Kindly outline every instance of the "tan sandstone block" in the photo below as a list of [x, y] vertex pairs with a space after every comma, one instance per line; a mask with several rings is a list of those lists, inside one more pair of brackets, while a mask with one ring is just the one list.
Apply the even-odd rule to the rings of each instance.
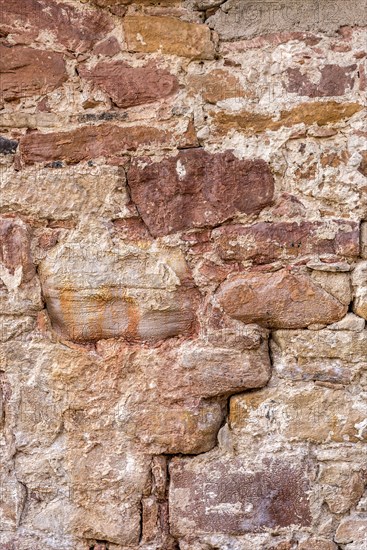
[[214, 55], [214, 46], [211, 40], [211, 35], [210, 30], [207, 26], [183, 21], [171, 17], [129, 16], [124, 17], [124, 27], [128, 50], [138, 52], [160, 52], [164, 54], [171, 54], [186, 57], [193, 59], [213, 59]]

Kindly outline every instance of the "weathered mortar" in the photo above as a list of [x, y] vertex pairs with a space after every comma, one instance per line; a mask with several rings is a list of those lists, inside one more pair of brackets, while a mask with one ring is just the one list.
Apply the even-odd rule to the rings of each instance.
[[366, 0], [226, 0], [0, 0], [0, 191], [0, 550], [367, 550], [366, 440], [367, 436], [367, 233]]

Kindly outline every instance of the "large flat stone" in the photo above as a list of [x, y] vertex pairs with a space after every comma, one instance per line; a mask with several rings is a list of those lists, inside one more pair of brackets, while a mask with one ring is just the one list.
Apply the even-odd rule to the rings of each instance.
[[315, 283], [306, 273], [289, 272], [288, 270], [283, 269], [272, 273], [258, 273], [250, 272], [233, 277], [222, 283], [217, 293], [217, 300], [227, 314], [234, 318], [246, 323], [256, 323], [269, 328], [303, 328], [315, 323], [330, 324], [339, 320], [347, 313], [347, 306], [342, 303]]
[[194, 329], [196, 316], [195, 311], [198, 300], [198, 292], [187, 283], [188, 273], [182, 254], [178, 250], [150, 252], [133, 247], [112, 250], [108, 248], [102, 249], [97, 262], [95, 258], [95, 249], [90, 246], [62, 245], [51, 252], [41, 266], [40, 271], [42, 285], [48, 311], [55, 329], [69, 339], [79, 341], [94, 341], [107, 338], [123, 337], [131, 341], [155, 341], [181, 334], [190, 334]]
[[[265, 161], [259, 159], [251, 160], [239, 160], [230, 152], [211, 154], [202, 149], [193, 149], [181, 152], [175, 157], [168, 158], [158, 163], [153, 163], [147, 159], [139, 159], [133, 164], [128, 173], [128, 180], [132, 198], [139, 210], [144, 221], [154, 236], [161, 236], [185, 229], [216, 225], [239, 213], [252, 214], [257, 213], [272, 202], [274, 187], [273, 177], [269, 167]], [[147, 165], [140, 167], [143, 160]]]
[[309, 483], [303, 465], [281, 461], [265, 459], [263, 463], [250, 465], [240, 458], [224, 457], [210, 460], [173, 458], [170, 467], [170, 485], [169, 500], [171, 519], [172, 534], [177, 537], [189, 536], [194, 532], [196, 536], [206, 534], [221, 534], [240, 535], [249, 532], [258, 532], [265, 528], [286, 527], [294, 524], [309, 525], [311, 518], [307, 494]]

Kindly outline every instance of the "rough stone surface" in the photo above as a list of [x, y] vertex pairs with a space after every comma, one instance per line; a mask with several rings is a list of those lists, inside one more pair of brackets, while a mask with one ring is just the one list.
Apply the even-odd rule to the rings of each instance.
[[62, 334], [72, 340], [86, 342], [122, 336], [129, 340], [154, 341], [181, 334], [190, 334], [195, 328], [195, 305], [198, 300], [197, 291], [192, 286], [183, 256], [179, 251], [171, 250], [150, 253], [135, 247], [113, 248], [106, 243], [106, 251], [101, 253], [96, 264], [94, 251], [87, 242], [76, 245], [55, 247], [40, 266], [40, 276], [47, 307], [53, 326]]
[[173, 459], [170, 469], [171, 483], [170, 492], [172, 531], [177, 537], [189, 536], [193, 529], [196, 534], [219, 533], [239, 535], [249, 532], [256, 532], [265, 527], [285, 527], [295, 523], [307, 526], [310, 522], [310, 513], [307, 495], [309, 483], [301, 465], [280, 463], [275, 460], [255, 467], [251, 473], [247, 471], [248, 465], [239, 459], [225, 460], [217, 458], [201, 470], [197, 468], [201, 462], [184, 459]]
[[[144, 221], [154, 236], [158, 236], [185, 229], [215, 225], [240, 213], [254, 214], [272, 202], [274, 186], [272, 174], [263, 160], [240, 161], [230, 152], [211, 155], [200, 149], [180, 152], [176, 157], [159, 163], [149, 163], [142, 169], [137, 161], [128, 172], [128, 180], [132, 198], [136, 204]], [[228, 197], [226, 201], [221, 200], [224, 194]]]
[[246, 323], [256, 323], [269, 328], [301, 328], [315, 323], [324, 324], [329, 324], [339, 320], [347, 313], [347, 307], [313, 282], [311, 278], [305, 274], [281, 270], [274, 273], [249, 273], [236, 276], [223, 283], [216, 296], [219, 303], [227, 314], [234, 318]]
[[32, 133], [23, 137], [20, 143], [20, 152], [22, 160], [27, 164], [32, 164], [36, 162], [66, 161], [71, 164], [86, 160], [102, 157], [118, 156], [137, 149], [141, 146], [151, 145], [155, 143], [169, 143], [169, 134], [157, 128], [144, 126], [123, 127], [107, 124], [102, 124], [98, 126], [86, 126], [66, 132], [48, 133]]
[[177, 79], [167, 71], [150, 66], [136, 68], [132, 67], [125, 63], [119, 61], [111, 63], [98, 63], [93, 69], [89, 70], [84, 68], [79, 70], [80, 75], [90, 80], [96, 85], [109, 95], [114, 103], [119, 107], [124, 108], [156, 101], [160, 99], [168, 97], [177, 92], [178, 88]]
[[168, 54], [186, 57], [193, 59], [212, 59], [214, 56], [214, 45], [211, 39], [210, 29], [207, 26], [190, 23], [169, 17], [129, 16], [124, 17], [124, 27], [127, 45], [128, 50], [134, 52], [152, 52], [159, 51], [164, 54]]
[[332, 3], [325, 2], [319, 3], [314, 0], [303, 0], [287, 1], [279, 5], [267, 0], [263, 2], [254, 2], [250, 0], [227, 0], [213, 16], [209, 19], [208, 24], [218, 32], [224, 40], [231, 40], [241, 38], [247, 38], [272, 32], [278, 32], [291, 30], [335, 32], [341, 25], [366, 25], [366, 3], [355, 0], [345, 3], [339, 0]]
[[260, 223], [250, 226], [234, 225], [226, 225], [214, 230], [212, 236], [217, 248], [219, 256], [226, 260], [252, 260], [255, 264], [270, 263], [279, 259], [291, 259], [300, 256], [330, 254], [339, 255], [345, 257], [359, 255], [359, 229], [357, 224], [351, 224], [342, 220], [330, 220], [330, 222], [298, 222]]
[[366, 0], [226, 0], [0, 0], [0, 550], [366, 550], [367, 329], [367, 235]]
[[28, 44], [34, 41], [41, 44], [49, 41], [58, 48], [62, 47], [77, 52], [87, 51], [94, 43], [103, 38], [113, 28], [111, 19], [103, 12], [89, 9], [79, 4], [77, 8], [65, 2], [60, 3], [54, 0], [0, 0], [0, 27], [2, 35], [7, 36], [11, 43], [18, 42], [22, 44]]
[[23, 47], [12, 47], [0, 46], [0, 70], [1, 74], [0, 87], [0, 102], [11, 101], [20, 98], [37, 95], [44, 95], [58, 87], [67, 80], [67, 74], [64, 60], [62, 55], [58, 53], [39, 50]]

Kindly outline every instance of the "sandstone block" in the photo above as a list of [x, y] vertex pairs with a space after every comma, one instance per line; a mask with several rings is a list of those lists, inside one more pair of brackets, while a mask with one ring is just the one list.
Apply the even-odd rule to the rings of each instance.
[[354, 288], [354, 294], [353, 311], [359, 316], [367, 320], [367, 262], [360, 262], [356, 267], [353, 273], [352, 278], [352, 284]]
[[297, 380], [313, 380], [345, 384], [351, 382], [356, 372], [366, 366], [367, 348], [367, 338], [366, 331], [334, 330], [330, 324], [328, 330], [312, 331], [308, 330], [298, 331], [276, 331], [272, 332], [271, 346], [275, 371], [281, 377]]
[[65, 161], [71, 164], [86, 160], [102, 157], [108, 158], [121, 155], [129, 151], [138, 149], [139, 147], [156, 144], [168, 144], [171, 137], [166, 131], [157, 128], [145, 126], [123, 127], [107, 124], [103, 124], [95, 126], [82, 126], [74, 130], [59, 132], [41, 133], [37, 132], [26, 135], [20, 141], [20, 151], [22, 160], [27, 164], [32, 164], [38, 162]]
[[331, 254], [343, 256], [359, 256], [359, 228], [357, 223], [341, 220], [333, 220], [329, 222], [276, 222], [270, 223], [262, 222], [249, 226], [234, 224], [226, 225], [212, 231], [212, 236], [220, 257], [226, 260], [235, 260], [239, 261], [250, 260], [257, 264], [268, 263], [280, 259], [289, 259], [307, 255], [314, 255]]
[[316, 443], [348, 441], [352, 442], [363, 441], [367, 439], [367, 433], [365, 425], [365, 413], [366, 403], [363, 397], [357, 398], [341, 391], [311, 385], [291, 390], [285, 395], [278, 389], [266, 388], [250, 394], [244, 394], [232, 397], [230, 401], [230, 425], [234, 430], [238, 430], [242, 437], [267, 436], [269, 432], [276, 434], [289, 441], [311, 441]]
[[176, 78], [166, 70], [156, 68], [154, 65], [147, 65], [143, 67], [133, 67], [124, 62], [117, 61], [112, 63], [101, 62], [89, 70], [85, 67], [81, 67], [79, 72], [82, 77], [92, 81], [98, 87], [108, 94], [114, 103], [119, 107], [125, 108], [152, 102], [169, 97], [178, 91], [178, 82]]
[[214, 55], [214, 45], [211, 39], [211, 35], [210, 30], [207, 26], [194, 23], [191, 23], [170, 17], [155, 17], [135, 15], [124, 17], [124, 28], [128, 50], [135, 52], [157, 52], [187, 57], [193, 59], [213, 59]]
[[95, 260], [95, 250], [90, 245], [76, 246], [66, 244], [53, 249], [41, 266], [40, 272], [43, 289], [48, 311], [54, 328], [68, 339], [84, 342], [116, 337], [124, 337], [128, 340], [156, 341], [180, 334], [189, 334], [193, 331], [196, 317], [195, 311], [198, 300], [198, 294], [196, 290], [187, 286], [188, 272], [182, 254], [176, 250], [171, 251], [151, 252], [128, 246], [121, 249], [101, 249], [98, 263]]
[[67, 74], [64, 60], [62, 54], [43, 50], [38, 50], [26, 47], [8, 47], [0, 45], [0, 69], [1, 73], [0, 88], [0, 101], [10, 101], [19, 98], [46, 94], [54, 90], [67, 80]]
[[284, 527], [294, 524], [309, 525], [311, 520], [307, 494], [309, 483], [303, 467], [297, 464], [272, 460], [266, 461], [262, 464], [252, 464], [249, 472], [249, 465], [240, 458], [224, 458], [208, 461], [197, 459], [191, 460], [174, 458], [170, 465], [171, 484], [169, 494], [172, 534], [177, 537], [189, 536], [194, 530], [196, 535], [213, 533], [239, 535], [249, 532], [258, 532], [265, 527]]
[[246, 95], [245, 91], [237, 77], [226, 71], [218, 69], [205, 74], [193, 74], [188, 76], [188, 88], [191, 94], [201, 94], [204, 100], [212, 104], [228, 99], [242, 97]]
[[[70, 4], [60, 3], [54, 0], [0, 0], [0, 29], [3, 35], [7, 35], [14, 43], [29, 44], [34, 41], [42, 43], [44, 39], [44, 33], [39, 33], [40, 29], [52, 36], [52, 40], [56, 47], [63, 47], [71, 51], [84, 52], [88, 50], [97, 42], [102, 39], [113, 27], [112, 21], [106, 13], [85, 7], [78, 9]], [[52, 72], [48, 75], [52, 79]]]
[[3, 218], [0, 218], [0, 267], [4, 270], [3, 277], [7, 272], [10, 277], [15, 277], [17, 273], [19, 277], [19, 282], [28, 282], [35, 276], [35, 267], [32, 260], [31, 253], [31, 237], [30, 232], [25, 223], [18, 219], [14, 218]]
[[367, 222], [362, 222], [361, 227], [361, 254], [362, 258], [367, 259]]
[[218, 302], [226, 313], [232, 317], [246, 323], [256, 323], [268, 328], [301, 328], [315, 323], [328, 324], [338, 321], [346, 314], [348, 308], [312, 281], [308, 275], [300, 273], [291, 273], [286, 270], [280, 270], [274, 273], [247, 273], [236, 276], [222, 283], [216, 295]]
[[287, 71], [288, 83], [286, 87], [288, 92], [295, 93], [301, 96], [316, 97], [320, 97], [341, 96], [351, 91], [353, 87], [355, 79], [355, 72], [357, 68], [357, 64], [346, 66], [340, 66], [332, 64], [327, 64], [320, 69], [320, 77], [318, 82], [311, 81], [306, 72], [304, 75], [299, 68], [289, 68]]
[[337, 543], [344, 543], [356, 542], [363, 543], [367, 542], [367, 519], [364, 517], [354, 516], [345, 519], [340, 523], [336, 532], [335, 539]]
[[86, 163], [73, 166], [65, 166], [61, 162], [59, 168], [42, 167], [38, 165], [26, 168], [20, 171], [16, 171], [12, 168], [3, 171], [0, 196], [0, 208], [6, 209], [9, 204], [16, 204], [18, 213], [26, 217], [37, 218], [45, 223], [48, 219], [50, 225], [55, 224], [61, 226], [65, 223], [67, 227], [72, 227], [76, 220], [87, 214], [94, 216], [103, 215], [112, 219], [126, 213], [129, 200], [125, 185], [125, 176], [123, 171], [115, 166], [99, 166], [91, 167]]
[[352, 116], [363, 108], [359, 103], [340, 103], [333, 101], [326, 101], [324, 102], [312, 102], [302, 103], [288, 110], [281, 111], [279, 116], [276, 120], [270, 115], [248, 111], [241, 111], [237, 113], [233, 113], [221, 112], [211, 113], [215, 128], [221, 134], [233, 130], [248, 134], [259, 133], [269, 130], [274, 131], [287, 127], [302, 123], [308, 126], [315, 124], [322, 126], [339, 122]]
[[128, 173], [128, 180], [132, 198], [139, 210], [144, 221], [154, 236], [160, 236], [190, 228], [215, 225], [239, 213], [254, 214], [272, 202], [274, 188], [273, 177], [267, 164], [260, 159], [250, 160], [239, 160], [230, 152], [211, 154], [201, 149], [192, 149], [186, 151], [182, 151], [175, 157], [166, 159], [159, 163], [153, 163], [145, 158], [146, 166], [141, 169], [138, 159], [132, 166]]

